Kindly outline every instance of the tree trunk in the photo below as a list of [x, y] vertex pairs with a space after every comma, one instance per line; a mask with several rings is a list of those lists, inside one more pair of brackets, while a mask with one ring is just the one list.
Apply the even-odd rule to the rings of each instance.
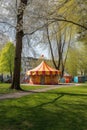
[[12, 80], [12, 71], [10, 71], [10, 76]]
[[16, 35], [16, 48], [15, 53], [14, 66], [14, 70], [12, 83], [11, 88], [14, 89], [21, 90], [20, 85], [20, 78], [21, 64], [21, 58], [22, 46], [23, 32], [23, 17], [25, 8], [27, 4], [27, 1], [29, 0], [21, 0], [20, 3], [18, 10], [17, 18], [17, 22]]
[[61, 79], [64, 75], [65, 65], [62, 63], [61, 75]]
[[[22, 37], [23, 33], [22, 32], [18, 32], [16, 38], [17, 38], [16, 41], [17, 39], [16, 44], [16, 50], [15, 54], [16, 52], [15, 56], [14, 67], [13, 79], [12, 83], [11, 88], [16, 89], [20, 89], [20, 74], [21, 62], [21, 58], [22, 44]], [[19, 43], [20, 43], [20, 44], [19, 45]]]
[[51, 53], [52, 61], [55, 67], [56, 68], [57, 68], [56, 63], [54, 58], [53, 51], [50, 39], [49, 33], [48, 26], [46, 28], [48, 41]]

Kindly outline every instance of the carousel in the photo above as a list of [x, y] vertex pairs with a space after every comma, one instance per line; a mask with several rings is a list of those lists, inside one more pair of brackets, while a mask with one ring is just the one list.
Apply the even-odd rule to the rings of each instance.
[[61, 73], [61, 71], [59, 70], [57, 70], [51, 67], [44, 61], [42, 61], [40, 65], [39, 65], [35, 68], [28, 71], [27, 72], [26, 74], [30, 77], [29, 79], [29, 83], [32, 84], [40, 84], [44, 85], [48, 84], [53, 85], [54, 84], [58, 84], [58, 79]]

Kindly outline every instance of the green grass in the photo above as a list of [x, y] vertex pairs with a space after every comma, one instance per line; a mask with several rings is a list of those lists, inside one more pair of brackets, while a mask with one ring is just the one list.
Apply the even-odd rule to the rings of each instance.
[[83, 86], [82, 84], [82, 86], [62, 88], [61, 88], [43, 93], [31, 94], [33, 95], [26, 96], [16, 99], [1, 100], [0, 103], [0, 130], [87, 130], [87, 85]]
[[6, 83], [0, 83], [0, 94], [9, 93], [16, 92], [16, 90], [12, 90], [8, 88], [10, 88], [10, 84]]
[[[10, 88], [10, 84], [8, 83], [0, 83], [0, 94], [13, 93], [18, 91], [10, 89], [8, 88]], [[42, 88], [43, 90], [43, 88], [47, 88], [49, 86], [41, 86], [35, 85], [37, 86], [29, 85], [21, 85], [21, 88], [24, 90], [32, 90], [36, 89], [34, 90]]]
[[21, 85], [21, 88], [24, 90], [34, 90], [41, 89], [49, 87], [50, 86], [45, 86], [41, 85], [43, 86], [37, 85]]

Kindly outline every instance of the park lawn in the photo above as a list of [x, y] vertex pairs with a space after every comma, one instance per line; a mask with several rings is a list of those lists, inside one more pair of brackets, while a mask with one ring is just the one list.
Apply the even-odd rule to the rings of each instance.
[[[17, 90], [11, 89], [9, 89], [11, 84], [7, 83], [0, 83], [0, 94], [12, 93], [17, 92]], [[46, 86], [34, 85], [36, 86], [32, 85], [21, 85], [21, 88], [24, 90], [32, 90], [41, 89], [49, 87], [50, 86]]]
[[0, 103], [0, 130], [87, 130], [87, 88], [86, 84], [85, 86], [81, 85], [83, 86], [76, 86], [64, 88], [60, 88], [55, 90], [48, 91], [43, 93], [37, 93], [26, 96], [16, 99], [1, 100]]
[[16, 90], [8, 89], [10, 88], [10, 84], [8, 83], [0, 83], [0, 94], [3, 94], [16, 92]]
[[51, 87], [47, 85], [48, 86], [44, 85], [23, 85], [22, 83], [21, 88], [24, 90], [34, 90], [46, 88]]

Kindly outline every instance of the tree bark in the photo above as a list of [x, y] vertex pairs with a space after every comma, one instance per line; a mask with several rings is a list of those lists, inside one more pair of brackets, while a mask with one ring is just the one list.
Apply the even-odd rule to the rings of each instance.
[[53, 51], [50, 39], [49, 33], [48, 26], [46, 26], [47, 36], [50, 49], [51, 53], [52, 61], [55, 67], [56, 68], [57, 68], [56, 63], [54, 58]]
[[27, 4], [27, 1], [29, 0], [21, 0], [20, 3], [19, 7], [18, 8], [17, 20], [17, 24], [16, 28], [17, 26], [16, 31], [16, 48], [15, 53], [14, 66], [14, 70], [12, 83], [11, 88], [14, 89], [21, 90], [20, 85], [20, 78], [21, 64], [21, 58], [22, 46], [23, 32], [23, 17], [25, 8]]

